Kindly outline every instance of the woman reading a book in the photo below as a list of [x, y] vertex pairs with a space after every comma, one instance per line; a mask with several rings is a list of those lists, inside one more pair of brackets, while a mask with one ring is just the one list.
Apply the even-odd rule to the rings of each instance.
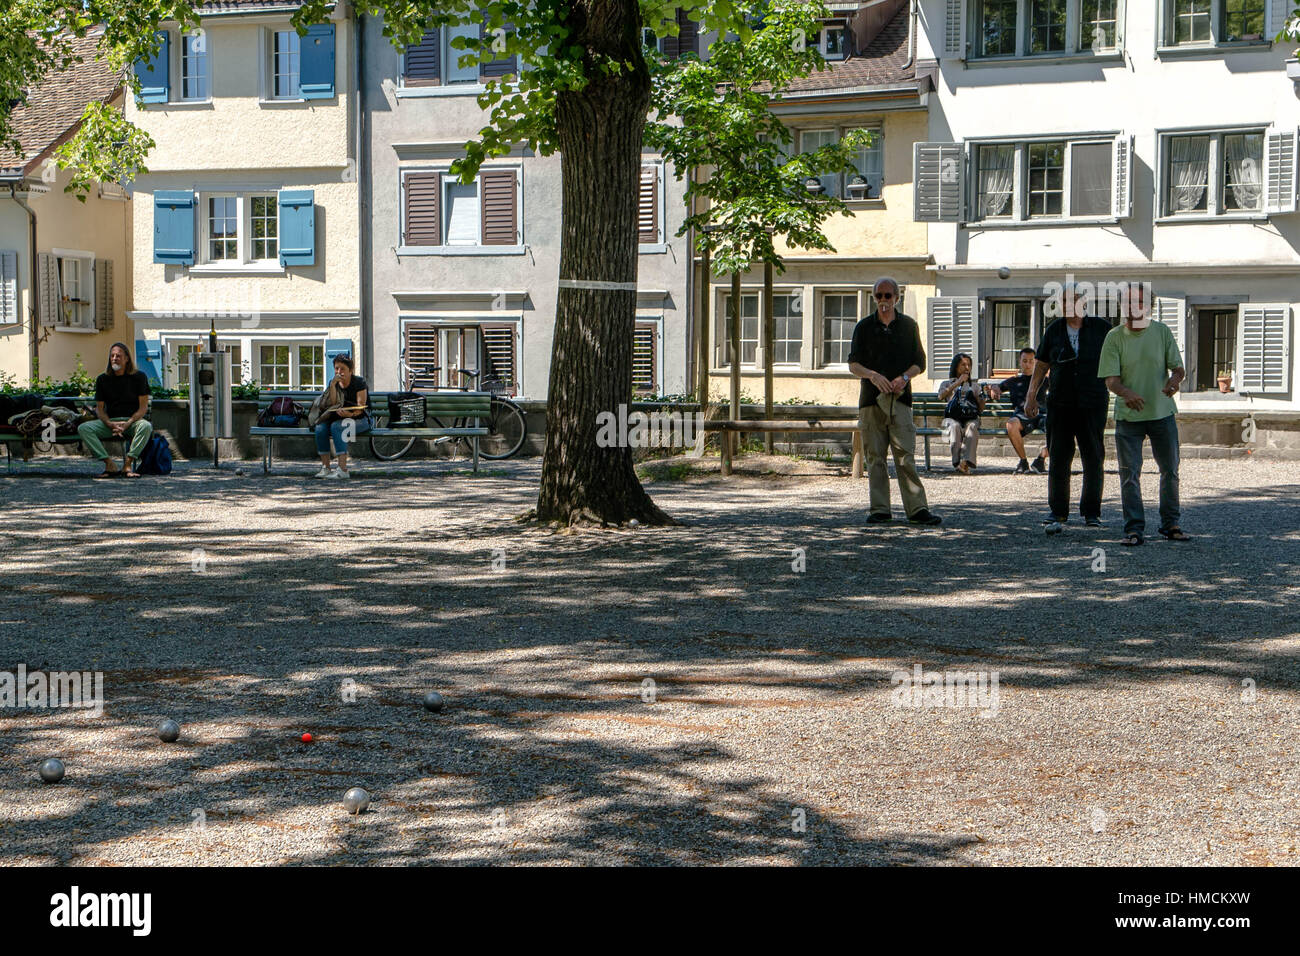
[[[315, 425], [315, 439], [322, 466], [314, 478], [348, 478], [348, 442], [370, 429], [368, 385], [363, 378], [354, 374], [354, 361], [349, 355], [339, 355], [334, 358], [334, 376], [319, 401], [322, 412]], [[331, 464], [331, 442], [336, 452], [336, 464]]]

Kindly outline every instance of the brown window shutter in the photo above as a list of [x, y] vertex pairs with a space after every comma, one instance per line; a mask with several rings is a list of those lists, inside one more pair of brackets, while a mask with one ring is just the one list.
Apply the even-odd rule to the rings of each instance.
[[38, 254], [38, 311], [40, 324], [44, 326], [54, 326], [60, 322], [61, 296], [57, 260], [52, 254]]
[[481, 329], [483, 356], [480, 383], [489, 379], [494, 379], [504, 384], [505, 388], [501, 390], [503, 394], [514, 395], [518, 394], [518, 359], [516, 345], [516, 326], [512, 324], [482, 324]]
[[659, 208], [658, 193], [658, 167], [654, 163], [641, 166], [638, 209], [638, 243], [653, 244], [659, 242], [658, 215]]
[[[406, 364], [417, 369], [422, 369], [438, 365], [438, 327], [431, 324], [407, 324], [405, 328], [404, 347]], [[406, 386], [413, 389], [431, 389], [437, 386], [437, 374], [420, 372], [414, 374]]]
[[657, 327], [654, 323], [638, 322], [635, 327], [633, 349], [633, 393], [643, 394], [647, 393], [654, 394], [658, 389], [657, 360]]
[[408, 87], [440, 85], [441, 79], [441, 37], [439, 28], [434, 28], [424, 33], [419, 44], [405, 50], [403, 84]]
[[413, 173], [406, 176], [403, 181], [405, 192], [404, 231], [403, 244], [407, 246], [441, 246], [440, 197], [440, 173]]
[[95, 262], [95, 327], [99, 330], [111, 330], [114, 326], [114, 301], [113, 290], [112, 261], [98, 258]]
[[690, 18], [685, 10], [679, 9], [676, 14], [676, 18], [680, 31], [676, 41], [676, 49], [672, 55], [677, 59], [687, 54], [698, 54], [698, 23]]
[[485, 170], [480, 172], [482, 245], [515, 245], [517, 241], [517, 184], [515, 169]]

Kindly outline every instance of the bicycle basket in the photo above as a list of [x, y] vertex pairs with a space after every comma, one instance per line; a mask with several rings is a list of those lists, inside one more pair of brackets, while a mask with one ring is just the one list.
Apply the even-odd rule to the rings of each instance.
[[425, 398], [422, 394], [414, 393], [390, 393], [388, 397], [389, 421], [388, 427], [421, 427], [425, 425], [426, 419], [426, 411]]
[[510, 384], [506, 380], [497, 378], [488, 378], [481, 381], [478, 386], [480, 390], [498, 396], [505, 395], [509, 395], [511, 388]]

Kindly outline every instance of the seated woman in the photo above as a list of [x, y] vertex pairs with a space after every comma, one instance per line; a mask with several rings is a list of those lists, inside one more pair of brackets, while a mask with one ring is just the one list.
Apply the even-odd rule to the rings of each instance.
[[[369, 411], [368, 385], [363, 378], [354, 374], [354, 360], [348, 355], [339, 355], [334, 358], [335, 376], [328, 386], [322, 406], [327, 410], [315, 426], [316, 445], [322, 464], [320, 471], [313, 476], [318, 479], [351, 477], [348, 470], [348, 446], [344, 436], [353, 439], [372, 427]], [[331, 440], [336, 454], [337, 466], [331, 465]], [[347, 422], [353, 422], [352, 428], [348, 427]]]
[[963, 474], [970, 474], [975, 467], [979, 436], [980, 416], [986, 404], [981, 388], [971, 379], [972, 357], [964, 353], [957, 353], [951, 362], [949, 378], [939, 386], [938, 399], [947, 403], [942, 426], [951, 446], [953, 467]]

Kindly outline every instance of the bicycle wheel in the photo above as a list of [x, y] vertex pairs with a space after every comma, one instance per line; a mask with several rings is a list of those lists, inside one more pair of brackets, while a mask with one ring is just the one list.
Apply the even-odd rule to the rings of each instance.
[[[372, 433], [369, 440], [370, 448], [373, 455], [380, 460], [390, 461], [400, 459], [408, 452], [415, 442], [413, 437], [408, 438], [381, 436], [377, 436]], [[378, 415], [373, 418], [373, 428], [383, 428], [388, 426], [388, 415]]]
[[523, 445], [527, 434], [525, 417], [522, 410], [511, 401], [493, 396], [490, 401], [489, 417], [484, 423], [489, 430], [489, 434], [479, 439], [480, 456], [489, 460], [502, 460], [515, 455]]

